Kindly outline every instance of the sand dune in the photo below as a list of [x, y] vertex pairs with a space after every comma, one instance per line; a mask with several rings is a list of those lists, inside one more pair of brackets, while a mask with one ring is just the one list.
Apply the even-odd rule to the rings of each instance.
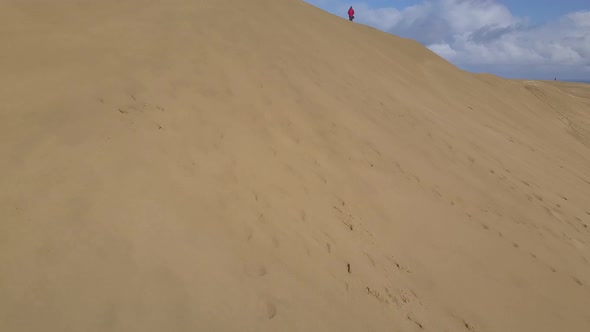
[[419, 44], [329, 14], [296, 0], [40, 1], [3, 0], [0, 7], [3, 22], [0, 91], [0, 218], [0, 331], [569, 331], [590, 331], [590, 86], [555, 82], [517, 81], [463, 72]]

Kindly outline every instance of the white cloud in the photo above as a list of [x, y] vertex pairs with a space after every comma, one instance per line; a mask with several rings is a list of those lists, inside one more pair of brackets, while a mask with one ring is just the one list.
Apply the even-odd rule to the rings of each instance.
[[567, 18], [571, 20], [575, 25], [582, 27], [590, 28], [590, 11], [586, 11], [582, 12], [579, 12], [573, 13], [567, 16]]
[[447, 44], [443, 43], [441, 44], [434, 44], [429, 47], [432, 51], [440, 55], [441, 57], [446, 58], [452, 58], [456, 56], [457, 54], [458, 53]]
[[492, 26], [500, 28], [507, 27], [519, 22], [512, 16], [509, 10], [505, 7], [492, 1], [472, 1], [442, 0], [438, 6], [438, 10], [433, 13], [435, 15], [440, 15], [445, 21], [449, 23], [452, 32], [458, 34], [469, 33], [488, 26]]
[[[472, 70], [485, 71], [500, 70], [505, 76], [511, 73], [515, 75], [538, 76], [546, 75], [577, 76], [569, 78], [581, 78], [590, 79], [590, 11], [575, 12], [541, 25], [532, 25], [527, 19], [514, 16], [508, 8], [494, 0], [422, 0], [415, 5], [401, 9], [393, 8], [373, 8], [363, 2], [353, 3], [356, 13], [356, 21], [405, 37], [416, 39], [441, 56], [461, 67]], [[349, 3], [339, 0], [308, 0], [326, 8], [332, 8], [338, 13], [346, 13]]]

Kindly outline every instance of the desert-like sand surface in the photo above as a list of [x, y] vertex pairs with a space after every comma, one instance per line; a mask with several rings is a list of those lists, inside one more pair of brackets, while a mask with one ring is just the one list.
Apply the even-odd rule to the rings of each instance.
[[3, 0], [0, 4], [0, 102], [0, 332], [176, 331], [409, 331], [590, 332], [590, 86], [563, 82], [510, 80], [460, 70], [416, 42], [390, 35], [327, 13], [299, 0], [125, 0], [81, 1]]

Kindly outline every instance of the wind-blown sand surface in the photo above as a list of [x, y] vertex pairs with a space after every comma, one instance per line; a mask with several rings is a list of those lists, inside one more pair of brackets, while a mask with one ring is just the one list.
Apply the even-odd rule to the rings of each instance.
[[520, 331], [590, 331], [590, 86], [555, 82], [517, 81], [463, 72], [419, 44], [329, 14], [297, 0], [40, 1], [5, 0], [0, 3], [2, 53], [0, 61], [0, 331]]

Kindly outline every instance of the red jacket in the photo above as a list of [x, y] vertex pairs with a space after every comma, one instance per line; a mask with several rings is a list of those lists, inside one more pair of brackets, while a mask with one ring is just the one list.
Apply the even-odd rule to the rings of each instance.
[[350, 9], [349, 8], [348, 13], [349, 17], [355, 16], [354, 15], [354, 10], [351, 6]]

